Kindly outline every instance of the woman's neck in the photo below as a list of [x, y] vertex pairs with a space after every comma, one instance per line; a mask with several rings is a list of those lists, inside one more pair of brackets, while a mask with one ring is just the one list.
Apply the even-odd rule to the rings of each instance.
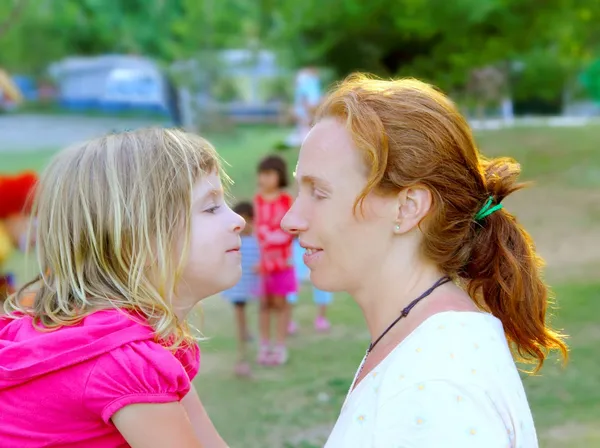
[[[435, 266], [426, 264], [398, 269], [398, 265], [386, 263], [361, 285], [360, 289], [351, 293], [361, 308], [363, 312], [371, 337], [371, 342], [375, 341], [412, 301], [422, 294], [445, 275]], [[396, 269], [388, 268], [393, 265]]]

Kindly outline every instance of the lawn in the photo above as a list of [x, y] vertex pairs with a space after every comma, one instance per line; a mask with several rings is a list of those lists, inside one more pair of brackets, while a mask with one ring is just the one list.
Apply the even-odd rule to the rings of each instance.
[[[547, 259], [547, 277], [554, 290], [559, 308], [553, 321], [570, 335], [571, 360], [565, 369], [550, 360], [538, 376], [523, 376], [543, 447], [552, 448], [565, 447], [578, 448], [600, 446], [600, 320], [600, 253], [596, 246], [600, 241], [600, 151], [597, 146], [600, 136], [600, 126], [580, 128], [532, 128], [482, 132], [476, 137], [485, 155], [512, 155], [522, 163], [525, 179], [536, 181], [536, 186], [507, 199], [506, 206], [531, 232], [541, 253]], [[237, 381], [232, 374], [235, 352], [233, 320], [229, 306], [217, 297], [206, 300], [197, 317], [208, 340], [202, 342], [203, 356], [201, 372], [196, 382], [202, 398], [217, 427], [232, 447], [312, 447], [321, 446], [334, 421], [353, 374], [368, 342], [368, 334], [357, 308], [348, 296], [337, 296], [329, 314], [335, 326], [327, 336], [317, 335], [311, 330], [315, 307], [310, 303], [309, 289], [305, 288], [294, 314], [301, 325], [301, 333], [290, 340], [292, 361], [281, 369], [256, 369], [254, 379], [249, 381]], [[235, 181], [232, 192], [236, 198], [251, 198], [254, 187], [254, 174], [257, 161], [285, 135], [284, 128], [243, 128], [233, 134], [208, 136], [229, 164], [228, 171]], [[20, 154], [1, 153], [3, 170], [40, 169], [47, 161], [51, 151]], [[22, 257], [16, 257], [11, 263], [23, 276]], [[295, 151], [283, 153], [288, 161], [294, 162]]]

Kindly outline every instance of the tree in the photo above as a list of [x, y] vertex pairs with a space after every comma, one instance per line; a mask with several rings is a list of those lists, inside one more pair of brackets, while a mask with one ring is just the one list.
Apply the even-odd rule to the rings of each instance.
[[[86, 55], [110, 52], [143, 54], [168, 63], [224, 48], [275, 49], [289, 66], [316, 64], [334, 68], [338, 77], [357, 70], [367, 71], [383, 76], [411, 75], [431, 81], [448, 90], [464, 89], [472, 69], [516, 61], [525, 61], [528, 88], [548, 91], [557, 87], [535, 81], [536, 77], [551, 65], [558, 81], [575, 80], [579, 71], [597, 55], [600, 38], [600, 0], [357, 0], [60, 0], [0, 1], [0, 17], [13, 17], [15, 6], [19, 7], [17, 17], [0, 37], [3, 46], [0, 63], [12, 70], [39, 72], [50, 62], [69, 54]], [[202, 66], [210, 69], [210, 61], [205, 59]]]
[[[583, 5], [600, 3], [592, 0], [456, 0], [451, 2], [444, 0], [373, 0], [366, 2], [359, 0], [306, 0], [302, 2], [287, 0], [274, 13], [274, 25], [270, 37], [272, 43], [282, 42], [291, 49], [298, 63], [308, 62], [333, 65], [340, 76], [355, 70], [369, 71], [384, 76], [409, 75], [428, 79], [448, 89], [465, 84], [470, 69], [500, 62], [520, 59], [524, 54], [552, 51], [572, 61], [577, 60], [593, 43], [599, 29], [593, 25], [599, 6], [574, 8], [575, 4]], [[581, 44], [580, 50], [567, 57], [567, 49]]]

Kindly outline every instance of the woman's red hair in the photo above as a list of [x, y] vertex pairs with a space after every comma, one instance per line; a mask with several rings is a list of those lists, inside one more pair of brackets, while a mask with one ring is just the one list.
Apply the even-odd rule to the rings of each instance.
[[387, 81], [356, 74], [347, 78], [330, 93], [318, 110], [316, 118], [336, 117], [344, 121], [358, 149], [363, 152], [369, 174], [367, 186], [358, 199], [357, 205], [373, 190], [384, 193], [395, 192], [414, 185], [423, 185], [432, 192], [434, 207], [423, 223], [423, 252], [448, 275], [464, 284], [466, 290], [479, 307], [490, 312], [502, 321], [506, 335], [521, 360], [537, 363], [536, 371], [541, 367], [549, 351], [555, 349], [561, 352], [565, 360], [569, 355], [563, 336], [547, 325], [548, 290], [541, 278], [542, 259], [537, 255], [531, 237], [509, 212], [502, 208], [478, 222], [473, 218], [491, 195], [495, 204], [525, 185], [517, 182], [521, 167], [511, 158], [485, 159], [479, 153], [469, 126], [452, 102], [434, 87], [414, 79]]

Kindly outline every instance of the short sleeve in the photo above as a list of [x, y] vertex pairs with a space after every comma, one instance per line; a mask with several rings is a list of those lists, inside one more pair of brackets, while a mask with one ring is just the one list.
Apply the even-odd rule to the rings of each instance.
[[505, 424], [489, 396], [477, 386], [459, 386], [447, 381], [435, 381], [431, 380], [408, 387], [392, 397], [388, 397], [377, 411], [377, 424], [374, 447], [381, 448], [418, 448], [422, 447], [435, 448], [450, 447], [473, 448], [504, 448], [512, 446], [513, 432]]
[[174, 354], [159, 344], [151, 341], [140, 341], [127, 344], [99, 357], [90, 373], [84, 393], [84, 404], [92, 413], [99, 415], [107, 424], [116, 412], [127, 405], [143, 403], [165, 403], [179, 401], [188, 393], [191, 387], [191, 381], [198, 372], [199, 364], [199, 350], [197, 346], [181, 348]]

